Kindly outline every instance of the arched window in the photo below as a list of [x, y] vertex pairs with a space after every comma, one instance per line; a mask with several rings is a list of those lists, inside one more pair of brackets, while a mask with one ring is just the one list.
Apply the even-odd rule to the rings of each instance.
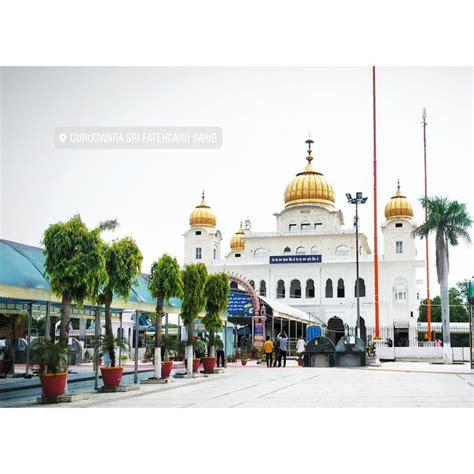
[[394, 282], [393, 286], [393, 290], [394, 298], [397, 302], [398, 303], [406, 303], [407, 297], [407, 283], [405, 279], [403, 278], [397, 278]]
[[306, 298], [314, 298], [315, 296], [315, 291], [314, 282], [312, 279], [308, 279], [306, 283]]
[[230, 283], [230, 287], [232, 290], [236, 290], [238, 289], [238, 285], [235, 281], [231, 281]]
[[319, 253], [319, 251], [317, 247], [318, 246], [315, 246], [311, 247], [311, 254], [314, 255]]
[[253, 280], [249, 280], [249, 283], [254, 290], [255, 288], [255, 282]]
[[285, 298], [285, 284], [283, 280], [278, 280], [277, 285], [277, 298]]
[[265, 280], [261, 280], [259, 286], [259, 292], [261, 296], [266, 296], [266, 284]]
[[296, 280], [292, 280], [290, 286], [290, 298], [301, 298], [301, 284], [299, 280], [295, 279]]
[[[366, 290], [365, 283], [364, 279], [363, 279], [359, 277], [359, 285], [360, 297], [365, 297], [366, 295]], [[357, 279], [355, 285], [354, 290], [354, 294], [356, 298], [357, 296]]]
[[350, 248], [344, 245], [341, 245], [336, 248], [335, 255], [338, 256], [348, 256]]
[[337, 297], [340, 298], [344, 298], [345, 296], [345, 290], [343, 278], [338, 280], [337, 291]]
[[296, 249], [296, 255], [305, 255], [306, 253], [305, 248], [302, 246], [301, 246]]
[[327, 279], [325, 289], [325, 297], [328, 298], [333, 298], [333, 284], [331, 279]]
[[289, 247], [285, 247], [284, 251], [283, 252], [284, 255], [290, 254], [291, 253], [291, 249]]
[[254, 251], [254, 255], [256, 258], [260, 258], [265, 256], [267, 252], [266, 251], [266, 250], [262, 248], [258, 248]]

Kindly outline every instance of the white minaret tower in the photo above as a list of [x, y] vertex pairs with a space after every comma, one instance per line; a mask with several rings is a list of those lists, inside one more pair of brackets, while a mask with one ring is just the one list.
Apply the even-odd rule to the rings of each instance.
[[412, 235], [412, 231], [416, 228], [416, 224], [413, 219], [413, 209], [411, 204], [405, 196], [400, 193], [400, 181], [398, 180], [396, 193], [388, 202], [385, 207], [385, 216], [386, 220], [381, 226], [384, 244], [384, 260], [414, 260], [416, 256], [415, 238]]
[[203, 190], [201, 203], [191, 212], [189, 219], [190, 228], [183, 234], [185, 238], [185, 249], [184, 256], [185, 264], [190, 263], [203, 263], [210, 266], [215, 260], [220, 260], [220, 245], [222, 238], [220, 231], [216, 229], [216, 217], [214, 213], [205, 201], [205, 195]]

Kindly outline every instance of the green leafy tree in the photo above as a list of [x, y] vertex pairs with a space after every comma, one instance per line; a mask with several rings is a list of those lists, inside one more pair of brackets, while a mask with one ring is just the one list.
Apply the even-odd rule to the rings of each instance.
[[220, 330], [222, 326], [221, 315], [227, 308], [229, 291], [229, 278], [227, 274], [223, 273], [219, 273], [208, 276], [205, 289], [206, 303], [206, 313], [202, 320], [202, 322], [209, 334], [209, 356], [214, 357], [215, 355], [215, 333]]
[[87, 297], [92, 299], [98, 294], [98, 290], [107, 280], [107, 275], [105, 269], [104, 244], [100, 235], [101, 227], [90, 231], [82, 221], [79, 215], [75, 215], [69, 221], [52, 224], [45, 231], [42, 242], [45, 247], [45, 271], [52, 290], [61, 299], [61, 310], [60, 335], [59, 342], [63, 347], [67, 347], [69, 331], [69, 326], [71, 307], [73, 300], [79, 307]]
[[186, 265], [182, 273], [183, 289], [184, 294], [182, 303], [181, 316], [184, 323], [187, 327], [188, 338], [186, 347], [187, 351], [187, 370], [188, 374], [192, 374], [193, 346], [193, 338], [194, 322], [200, 313], [204, 309], [206, 302], [205, 289], [208, 276], [206, 266], [201, 263], [196, 264], [190, 264]]
[[114, 294], [119, 296], [127, 302], [132, 286], [138, 283], [137, 277], [140, 275], [143, 257], [139, 248], [135, 241], [130, 237], [125, 237], [103, 245], [104, 252], [107, 281], [100, 293], [99, 302], [104, 304], [105, 312], [105, 333], [106, 335], [104, 349], [108, 351], [112, 367], [115, 367], [116, 363], [115, 347], [121, 345], [123, 341], [115, 339], [112, 328], [112, 313], [111, 308]]
[[166, 254], [164, 254], [159, 261], [155, 261], [152, 265], [150, 278], [148, 283], [148, 287], [151, 294], [156, 300], [155, 338], [154, 363], [154, 378], [161, 378], [161, 360], [162, 332], [162, 319], [165, 314], [163, 309], [165, 301], [173, 297], [180, 298], [183, 296], [183, 286], [179, 264], [176, 259]]
[[[450, 321], [455, 322], [466, 322], [469, 320], [468, 313], [464, 304], [462, 294], [457, 288], [449, 288]], [[441, 300], [440, 296], [435, 296], [431, 301], [431, 322], [442, 322], [441, 307]], [[427, 322], [427, 313], [426, 309], [427, 299], [421, 301], [418, 322]]]
[[467, 309], [469, 306], [468, 296], [469, 290], [469, 284], [470, 280], [468, 279], [464, 279], [463, 281], [456, 283], [456, 287], [459, 291], [461, 295], [463, 302]]
[[458, 245], [460, 239], [470, 243], [471, 241], [468, 231], [472, 224], [472, 219], [468, 213], [465, 205], [456, 201], [450, 201], [446, 198], [440, 197], [427, 198], [423, 197], [420, 201], [423, 207], [427, 209], [428, 217], [427, 221], [414, 230], [414, 235], [423, 239], [431, 233], [435, 233], [436, 259], [436, 265], [438, 281], [440, 285], [441, 313], [443, 332], [443, 358], [445, 363], [452, 364], [452, 357], [449, 326], [450, 322], [449, 293], [448, 287], [449, 267], [449, 245], [455, 246]]

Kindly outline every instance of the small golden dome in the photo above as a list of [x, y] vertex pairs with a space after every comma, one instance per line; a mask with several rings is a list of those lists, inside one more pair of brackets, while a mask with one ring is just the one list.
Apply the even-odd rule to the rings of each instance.
[[305, 142], [308, 143], [308, 155], [306, 158], [308, 162], [304, 170], [296, 175], [287, 186], [284, 195], [285, 207], [293, 205], [311, 203], [320, 203], [334, 205], [335, 201], [335, 192], [333, 187], [324, 177], [322, 173], [316, 171], [311, 163], [313, 159], [311, 147], [313, 140], [309, 139]]
[[240, 224], [240, 228], [234, 235], [231, 239], [230, 244], [231, 250], [234, 251], [243, 251], [245, 248], [245, 238], [244, 231], [242, 227], [242, 221]]
[[397, 191], [395, 195], [389, 200], [385, 207], [385, 217], [388, 221], [388, 219], [401, 218], [401, 217], [408, 218], [406, 217], [413, 218], [413, 209], [411, 203], [407, 200], [406, 196], [403, 196], [400, 191], [400, 184], [398, 180], [397, 187]]
[[201, 203], [197, 206], [195, 208], [190, 215], [189, 219], [189, 223], [191, 227], [212, 227], [212, 228], [216, 226], [216, 217], [214, 213], [211, 209], [205, 202], [204, 190], [202, 194], [202, 199]]

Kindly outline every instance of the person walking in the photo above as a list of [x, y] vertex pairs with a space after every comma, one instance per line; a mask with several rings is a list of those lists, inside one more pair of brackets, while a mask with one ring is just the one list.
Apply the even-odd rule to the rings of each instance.
[[215, 343], [216, 349], [216, 357], [217, 367], [225, 367], [225, 360], [224, 347], [223, 342], [220, 336], [221, 335], [216, 335]]
[[305, 351], [306, 342], [303, 336], [304, 335], [300, 335], [297, 342], [296, 348], [296, 352], [298, 359], [302, 359], [303, 356]]
[[282, 331], [278, 336], [279, 347], [278, 362], [278, 367], [282, 367], [282, 357], [283, 359], [283, 367], [286, 367], [286, 359], [288, 347], [288, 337], [285, 332], [286, 331]]
[[266, 358], [267, 368], [271, 368], [272, 366], [273, 352], [273, 344], [268, 335], [264, 344], [264, 350]]
[[279, 342], [278, 337], [274, 339], [273, 346], [274, 357], [273, 360], [273, 367], [275, 367], [277, 366], [279, 351]]

